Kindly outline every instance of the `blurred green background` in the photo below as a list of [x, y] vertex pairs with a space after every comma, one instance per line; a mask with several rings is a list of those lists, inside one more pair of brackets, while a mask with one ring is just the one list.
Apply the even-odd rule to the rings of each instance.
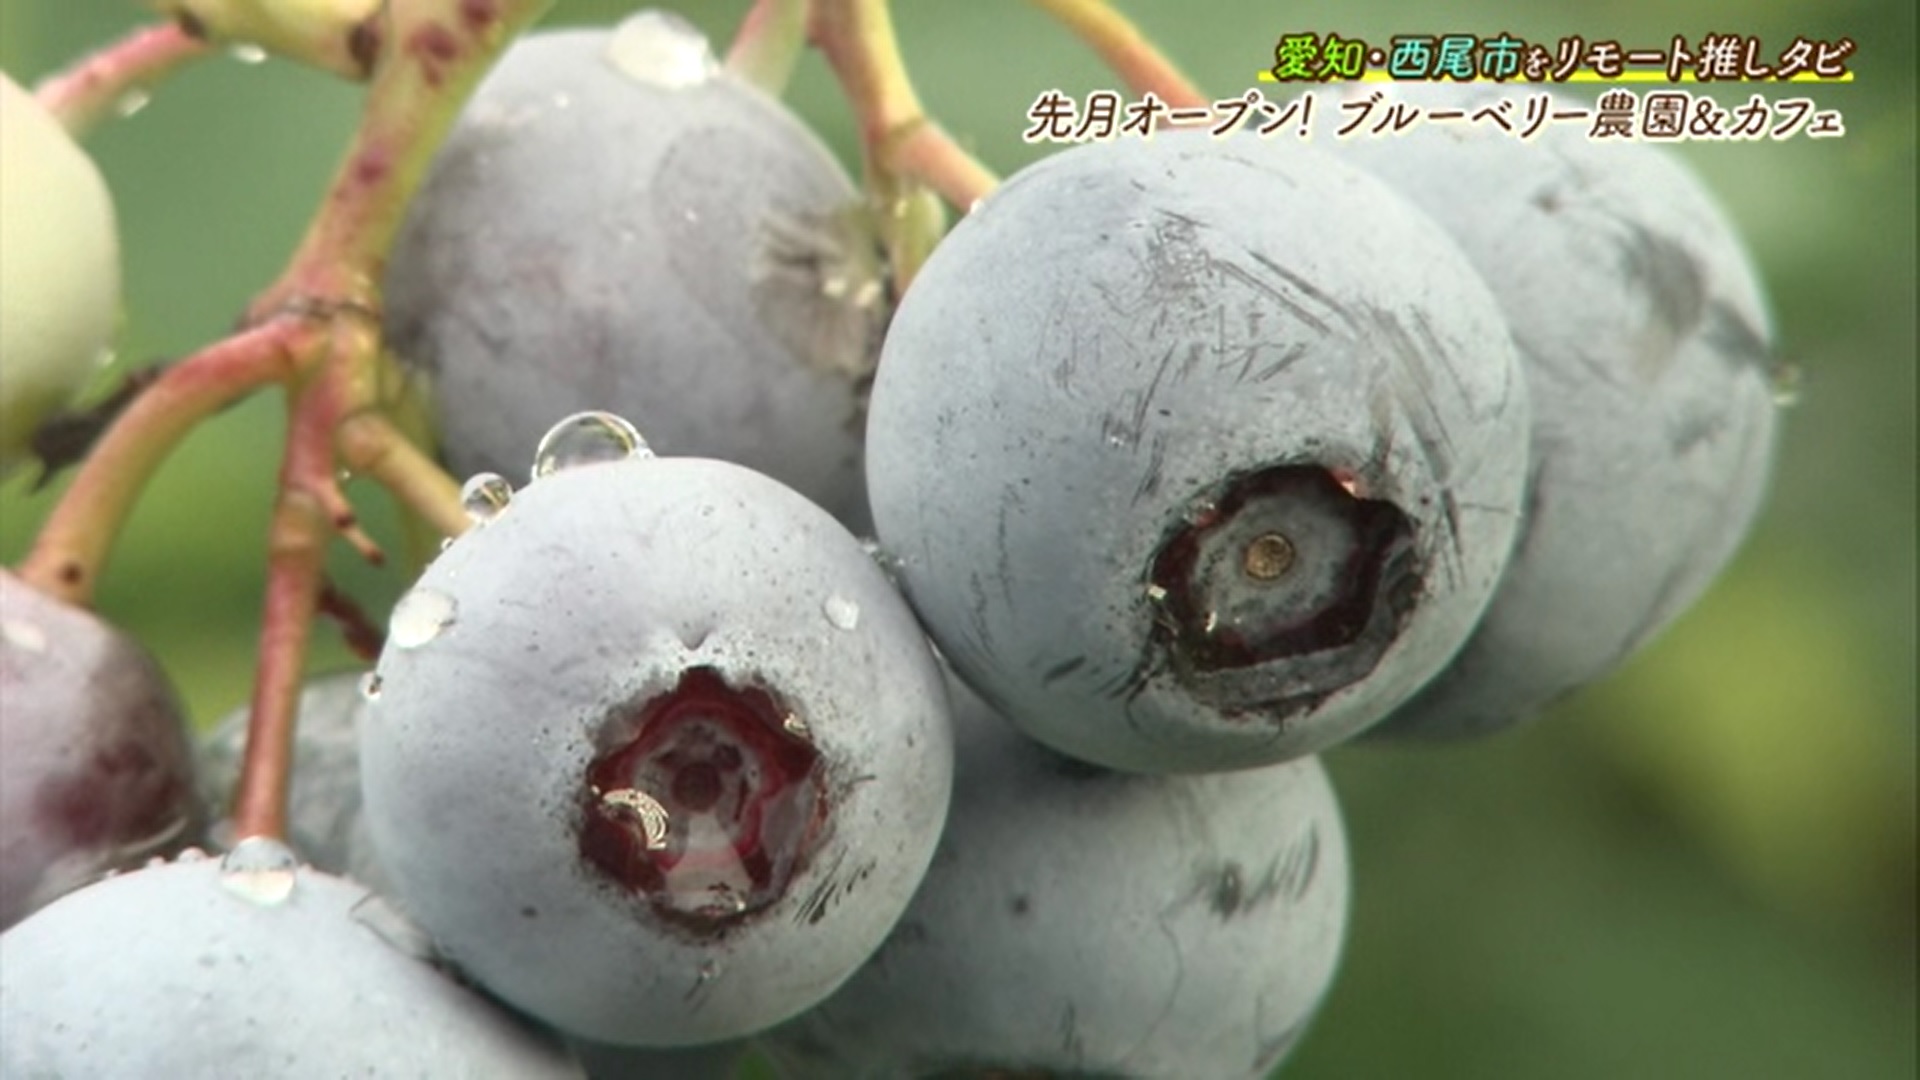
[[[1616, 0], [1557, 6], [1129, 1], [1122, 5], [1201, 84], [1223, 96], [1245, 89], [1282, 33], [1312, 31], [1378, 41], [1396, 33], [1507, 32], [1535, 41], [1575, 34], [1649, 48], [1712, 31], [1757, 34], [1774, 52], [1794, 36], [1855, 39], [1854, 84], [1810, 88], [1819, 105], [1844, 111], [1845, 139], [1682, 146], [1744, 231], [1769, 285], [1784, 356], [1804, 371], [1803, 401], [1786, 415], [1772, 502], [1735, 566], [1695, 611], [1615, 677], [1574, 697], [1539, 724], [1481, 744], [1440, 749], [1355, 747], [1329, 755], [1349, 811], [1357, 889], [1345, 970], [1315, 1030], [1282, 1073], [1287, 1077], [1670, 1078], [1913, 1078], [1915, 1069], [1916, 340], [1915, 6], [1911, 0], [1750, 4]], [[90, 142], [116, 194], [126, 250], [127, 307], [122, 364], [179, 357], [218, 337], [289, 254], [356, 119], [358, 89], [278, 61], [251, 67], [222, 57], [186, 72], [135, 117], [106, 126]], [[100, 607], [155, 649], [203, 725], [246, 698], [283, 404], [271, 394], [238, 406], [198, 431], [161, 473], [131, 523], [99, 596]], [[1050, 87], [1077, 94], [1116, 83], [1081, 46], [1018, 0], [900, 0], [895, 9], [905, 51], [928, 108], [1004, 173], [1042, 152], [1019, 141], [1027, 105]], [[0, 66], [25, 83], [136, 24], [138, 5], [100, 0], [0, 2]], [[852, 162], [850, 117], [817, 57], [806, 58], [789, 99]], [[0, 491], [0, 558], [17, 561], [52, 500], [17, 478]], [[335, 578], [377, 613], [404, 587], [400, 570], [369, 570], [340, 555]], [[349, 491], [382, 538], [397, 544], [393, 515], [380, 492], [357, 482]], [[678, 6], [724, 42], [745, 1]], [[629, 4], [561, 0], [549, 22], [610, 21]], [[316, 667], [348, 663], [337, 634], [322, 629]]]

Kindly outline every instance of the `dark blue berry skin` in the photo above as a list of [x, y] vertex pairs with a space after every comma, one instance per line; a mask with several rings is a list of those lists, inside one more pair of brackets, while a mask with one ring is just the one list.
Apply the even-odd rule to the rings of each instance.
[[1055, 1076], [1252, 1078], [1266, 1076], [1298, 1041], [1333, 981], [1344, 939], [1350, 884], [1346, 840], [1334, 792], [1317, 757], [1218, 775], [1145, 775], [1107, 771], [1060, 755], [1026, 738], [964, 687], [955, 685], [956, 775], [953, 811], [927, 880], [883, 949], [828, 1001], [762, 1040], [795, 1077]]
[[305, 867], [290, 871], [290, 889], [278, 900], [252, 899], [226, 886], [219, 861], [191, 852], [175, 862], [130, 871], [70, 894], [0, 936], [0, 1073], [10, 1077], [195, 1077], [492, 1076], [547, 1080], [585, 1076], [575, 1058], [547, 1036], [375, 931], [371, 907], [378, 903], [362, 885]]
[[942, 675], [910, 610], [857, 540], [824, 511], [781, 484], [737, 465], [704, 459], [658, 458], [575, 465], [530, 483], [497, 516], [453, 542], [396, 608], [362, 738], [361, 769], [367, 819], [394, 896], [456, 964], [493, 993], [571, 1037], [625, 1046], [685, 1046], [740, 1038], [780, 1022], [824, 997], [878, 946], [923, 875], [944, 819], [951, 776], [951, 740]]
[[904, 297], [885, 344], [868, 423], [868, 479], [878, 535], [929, 630], [958, 670], [1027, 732], [1067, 753], [1117, 769], [1179, 771], [1248, 767], [1314, 753], [1376, 722], [1443, 667], [1485, 606], [1512, 543], [1526, 464], [1527, 396], [1504, 320], [1476, 272], [1436, 225], [1377, 181], [1307, 147], [1178, 131], [1064, 151], [1012, 177], [944, 239]]
[[385, 282], [385, 327], [392, 350], [428, 384], [445, 457], [458, 476], [489, 470], [522, 482], [528, 451], [552, 422], [585, 408], [617, 412], [641, 427], [657, 452], [734, 460], [788, 483], [856, 528], [864, 528], [860, 428], [863, 385], [872, 368], [887, 310], [871, 247], [849, 213], [860, 201], [845, 172], [810, 130], [775, 100], [724, 72], [691, 86], [661, 86], [629, 73], [611, 53], [618, 31], [580, 29], [534, 34], [514, 44], [478, 89], [439, 154], [396, 243]]
[[[1340, 156], [1390, 183], [1450, 231], [1487, 281], [1510, 322], [1533, 404], [1529, 479], [1520, 536], [1501, 583], [1472, 640], [1441, 676], [1372, 735], [1441, 738], [1490, 733], [1537, 714], [1542, 706], [1620, 666], [1693, 604], [1728, 563], [1756, 520], [1768, 484], [1777, 434], [1772, 333], [1761, 283], [1734, 227], [1709, 191], [1678, 157], [1645, 142], [1591, 140], [1581, 128], [1553, 124], [1525, 143], [1488, 125], [1435, 125], [1399, 137], [1340, 141]], [[1481, 111], [1514, 94], [1490, 87], [1420, 87], [1415, 100]]]

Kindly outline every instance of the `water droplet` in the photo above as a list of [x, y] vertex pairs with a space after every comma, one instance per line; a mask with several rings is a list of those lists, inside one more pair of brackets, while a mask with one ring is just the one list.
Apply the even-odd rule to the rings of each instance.
[[230, 55], [238, 62], [249, 65], [256, 65], [264, 62], [268, 56], [267, 51], [259, 44], [242, 42], [232, 45], [229, 50]]
[[380, 695], [383, 684], [383, 678], [376, 672], [369, 672], [360, 679], [359, 689], [363, 698], [368, 701], [376, 700]]
[[1774, 404], [1781, 408], [1787, 408], [1797, 405], [1801, 401], [1804, 371], [1798, 364], [1782, 361], [1774, 364], [1769, 373], [1769, 380]]
[[143, 88], [135, 87], [122, 94], [113, 104], [114, 114], [123, 119], [130, 118], [144, 109], [151, 101], [151, 94]]
[[607, 47], [607, 56], [616, 68], [634, 79], [670, 90], [686, 89], [704, 83], [719, 71], [719, 64], [706, 37], [690, 22], [671, 12], [649, 9], [632, 14], [617, 26]]
[[830, 623], [838, 629], [850, 631], [857, 628], [861, 613], [858, 604], [837, 594], [828, 596], [823, 605], [824, 614]]
[[554, 472], [578, 466], [622, 460], [634, 457], [651, 457], [652, 453], [635, 427], [620, 416], [600, 411], [587, 411], [570, 415], [556, 424], [540, 439], [530, 477], [535, 481]]
[[810, 739], [811, 735], [810, 728], [797, 713], [787, 713], [782, 720], [782, 727], [789, 734], [797, 738]]
[[438, 551], [444, 553], [452, 548], [454, 541], [454, 537], [445, 537], [439, 542]]
[[0, 640], [11, 646], [31, 652], [42, 653], [46, 651], [47, 641], [45, 633], [38, 625], [18, 620], [0, 620]]
[[483, 524], [496, 518], [509, 504], [513, 495], [513, 488], [508, 480], [496, 473], [482, 472], [470, 477], [462, 487], [461, 498], [463, 508], [468, 518], [477, 524]]
[[286, 845], [272, 838], [255, 836], [243, 839], [222, 859], [220, 868], [222, 885], [236, 895], [265, 907], [285, 901], [293, 891], [300, 860]]
[[455, 621], [457, 605], [452, 596], [431, 588], [416, 587], [403, 596], [394, 608], [390, 620], [388, 641], [395, 647], [405, 649], [419, 647], [434, 639], [444, 628]]
[[645, 837], [646, 845], [649, 850], [663, 850], [666, 846], [668, 823], [668, 812], [658, 801], [645, 792], [630, 788], [625, 788], [606, 792], [600, 796], [603, 805], [622, 808], [640, 818]]

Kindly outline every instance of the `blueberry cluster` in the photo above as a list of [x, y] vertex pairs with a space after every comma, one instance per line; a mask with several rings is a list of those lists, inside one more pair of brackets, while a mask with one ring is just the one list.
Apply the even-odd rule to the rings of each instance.
[[[1774, 436], [1764, 300], [1735, 236], [1690, 175], [1652, 149], [1550, 134], [1537, 144], [1440, 131], [1332, 148], [1183, 131], [1068, 149], [1019, 172], [957, 223], [895, 304], [849, 181], [799, 121], [719, 68], [685, 25], [647, 13], [612, 31], [539, 34], [514, 48], [469, 106], [411, 216], [388, 279], [388, 342], [429, 389], [471, 520], [395, 605], [376, 666], [313, 685], [303, 701], [287, 848], [244, 839], [220, 862], [191, 855], [79, 891], [0, 937], [4, 1072], [124, 1075], [128, 1046], [167, 1046], [164, 1075], [345, 1075], [367, 1067], [434, 1075], [728, 1076], [746, 1040], [791, 1077], [1075, 1076], [1264, 1077], [1298, 1041], [1331, 986], [1345, 934], [1350, 871], [1338, 802], [1316, 755], [1360, 736], [1459, 736], [1502, 728], [1618, 665], [1702, 592], [1736, 547], [1762, 498]], [[197, 1000], [210, 1037], [182, 1050], [161, 1031], [87, 1042], [103, 999]], [[0, 879], [9, 921], [73, 885], [8, 836]], [[206, 801], [229, 797], [245, 723], [236, 717], [201, 748]], [[278, 1011], [351, 1026], [356, 1040], [263, 1043], [258, 1018]], [[9, 608], [4, 673], [31, 691], [40, 668]], [[158, 765], [151, 795], [186, 823], [199, 803]], [[277, 967], [335, 971], [354, 991], [265, 975]], [[156, 944], [140, 927], [159, 910], [177, 930]]]

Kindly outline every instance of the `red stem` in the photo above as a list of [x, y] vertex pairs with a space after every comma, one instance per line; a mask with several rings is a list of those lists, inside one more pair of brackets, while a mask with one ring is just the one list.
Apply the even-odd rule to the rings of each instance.
[[142, 93], [180, 67], [210, 52], [208, 44], [190, 36], [173, 22], [141, 28], [117, 42], [83, 58], [66, 69], [39, 82], [35, 91], [38, 100], [78, 139], [134, 94]]

